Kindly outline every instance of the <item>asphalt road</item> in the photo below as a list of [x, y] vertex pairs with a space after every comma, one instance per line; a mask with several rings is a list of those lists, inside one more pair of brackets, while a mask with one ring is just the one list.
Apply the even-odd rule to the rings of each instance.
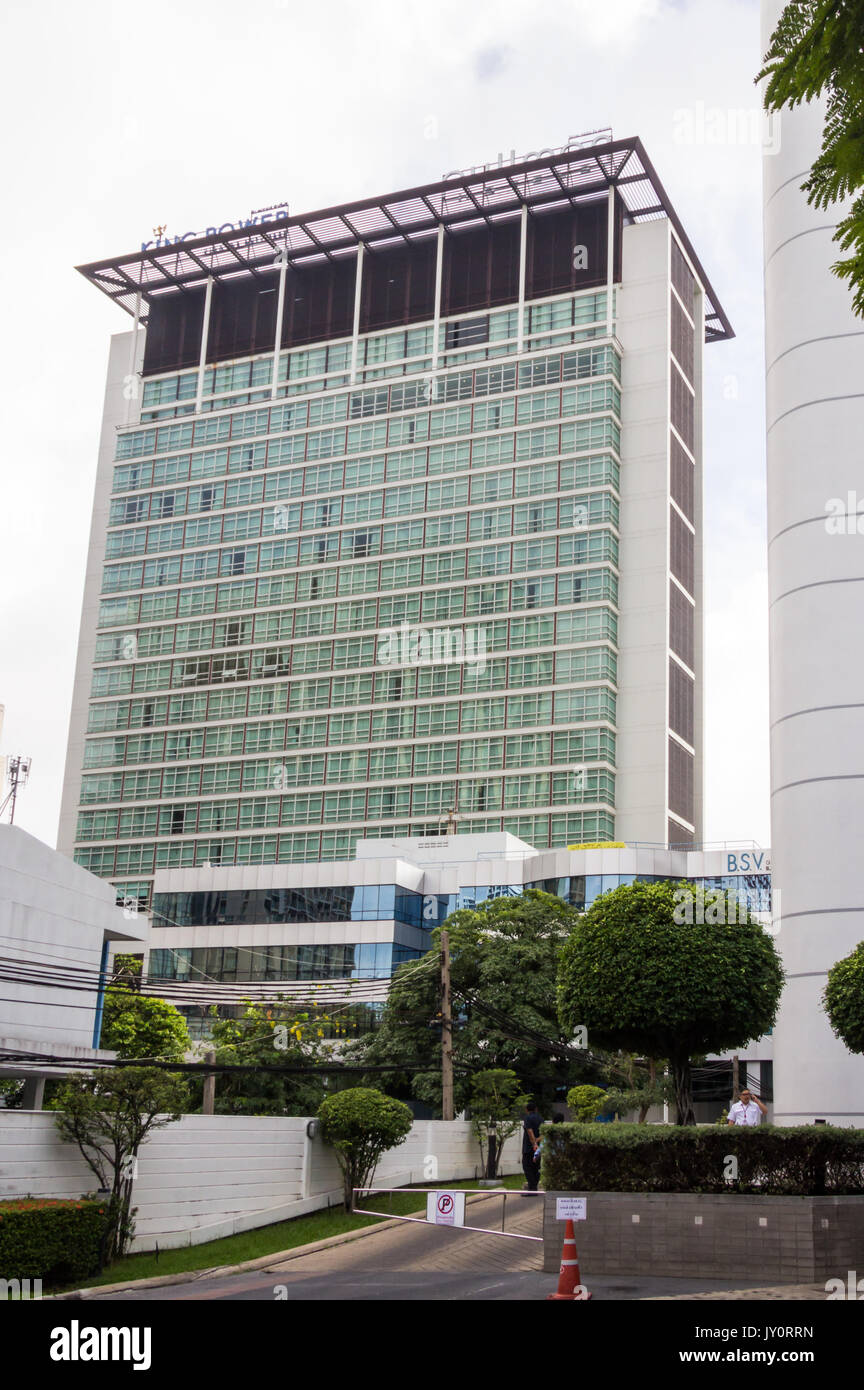
[[[181, 1284], [99, 1295], [100, 1301], [487, 1301], [540, 1301], [557, 1289], [557, 1276], [542, 1273], [542, 1244], [514, 1236], [540, 1236], [542, 1202], [510, 1194], [506, 1208], [506, 1228], [510, 1236], [408, 1222], [381, 1227], [358, 1239], [280, 1262], [277, 1258], [265, 1269], [228, 1274], [206, 1271]], [[604, 1276], [591, 1279], [589, 1270], [582, 1270], [582, 1282], [597, 1300], [629, 1300], [653, 1297], [671, 1297], [734, 1290], [737, 1284], [731, 1281]], [[471, 1224], [500, 1230], [503, 1204], [499, 1195], [471, 1198], [465, 1217]]]

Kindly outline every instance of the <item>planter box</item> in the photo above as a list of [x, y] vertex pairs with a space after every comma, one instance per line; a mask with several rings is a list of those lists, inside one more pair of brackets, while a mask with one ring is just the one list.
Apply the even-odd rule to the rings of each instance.
[[557, 1274], [560, 1264], [565, 1222], [556, 1220], [556, 1197], [575, 1196], [587, 1198], [587, 1219], [574, 1224], [582, 1276], [590, 1283], [591, 1274], [655, 1275], [746, 1280], [750, 1284], [813, 1283], [840, 1276], [845, 1282], [849, 1270], [864, 1269], [864, 1196], [803, 1197], [730, 1194], [638, 1194], [599, 1192], [546, 1193], [544, 1203], [544, 1271]]

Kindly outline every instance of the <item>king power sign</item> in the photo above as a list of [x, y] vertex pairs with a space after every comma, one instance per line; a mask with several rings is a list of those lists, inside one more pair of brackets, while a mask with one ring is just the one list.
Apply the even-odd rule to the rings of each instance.
[[163, 248], [207, 236], [214, 236], [267, 224], [289, 216], [290, 210], [287, 201], [279, 204], [253, 211], [248, 217], [215, 225], [206, 226], [205, 231], [189, 231], [175, 235], [168, 235], [167, 224], [153, 228], [154, 239], [141, 242], [141, 252]]

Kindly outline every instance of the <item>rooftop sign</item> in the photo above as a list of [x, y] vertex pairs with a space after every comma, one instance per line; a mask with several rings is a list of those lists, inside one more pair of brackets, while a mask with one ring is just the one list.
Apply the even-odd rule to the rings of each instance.
[[161, 248], [207, 236], [213, 236], [262, 225], [290, 216], [289, 204], [286, 202], [253, 211], [250, 216], [235, 222], [226, 222], [217, 226], [208, 226], [204, 232], [196, 231], [189, 231], [180, 235], [166, 236], [167, 224], [153, 228], [154, 239], [141, 243], [141, 252]]

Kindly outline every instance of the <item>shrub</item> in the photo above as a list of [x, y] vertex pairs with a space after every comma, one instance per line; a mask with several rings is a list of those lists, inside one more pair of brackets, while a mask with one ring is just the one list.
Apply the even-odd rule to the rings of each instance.
[[414, 1118], [407, 1105], [372, 1088], [355, 1087], [336, 1094], [324, 1100], [318, 1112], [324, 1141], [334, 1148], [343, 1175], [345, 1211], [353, 1210], [353, 1189], [367, 1187], [371, 1184], [377, 1162], [383, 1152], [402, 1143], [410, 1131]]
[[589, 1085], [580, 1085], [569, 1089], [567, 1096], [567, 1104], [571, 1111], [575, 1114], [577, 1121], [587, 1123], [595, 1120], [607, 1100], [607, 1092], [600, 1087]]
[[107, 1225], [107, 1203], [93, 1200], [66, 1201], [29, 1198], [0, 1202], [0, 1278], [9, 1279], [39, 1278], [46, 1284], [69, 1282], [89, 1276], [100, 1268], [102, 1247]]
[[[817, 1195], [864, 1194], [864, 1130], [832, 1127], [668, 1127], [619, 1124], [602, 1128], [572, 1123], [544, 1127], [543, 1187], [550, 1191], [689, 1192], [758, 1193], [764, 1195]], [[737, 1180], [729, 1180], [729, 1157], [737, 1159]]]
[[835, 963], [828, 974], [828, 982], [823, 994], [824, 1007], [835, 1035], [843, 1041], [850, 1052], [864, 1054], [864, 941], [846, 957]]

